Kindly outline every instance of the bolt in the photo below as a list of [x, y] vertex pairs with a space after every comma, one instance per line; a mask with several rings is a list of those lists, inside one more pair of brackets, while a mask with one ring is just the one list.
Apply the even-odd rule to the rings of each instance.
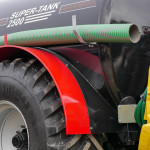
[[25, 125], [21, 125], [21, 128], [26, 128]]

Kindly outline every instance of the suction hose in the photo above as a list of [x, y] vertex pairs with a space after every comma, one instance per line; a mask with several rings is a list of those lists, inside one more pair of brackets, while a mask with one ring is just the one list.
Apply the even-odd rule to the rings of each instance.
[[[76, 27], [77, 31], [84, 41], [88, 43], [91, 42], [115, 43], [134, 43], [138, 42], [141, 36], [137, 26], [133, 24], [95, 24], [97, 25], [91, 24], [93, 25], [79, 25]], [[11, 45], [26, 46], [32, 46], [49, 45], [68, 44], [79, 43], [79, 42], [75, 34], [74, 34], [72, 26], [68, 26], [64, 27], [50, 28], [33, 30], [18, 32], [10, 34], [7, 35], [7, 44]], [[4, 45], [4, 36], [0, 36], [0, 46]]]

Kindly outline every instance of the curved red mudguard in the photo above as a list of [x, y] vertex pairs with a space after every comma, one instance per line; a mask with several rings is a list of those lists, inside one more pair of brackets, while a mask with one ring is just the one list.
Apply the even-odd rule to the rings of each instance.
[[69, 134], [91, 134], [89, 117], [85, 100], [82, 92], [79, 85], [71, 72], [61, 60], [60, 60], [55, 56], [48, 52], [41, 50], [32, 48], [13, 46], [3, 46], [1, 47], [0, 48], [0, 61], [1, 61], [8, 58], [12, 55], [20, 51], [21, 50], [25, 51], [31, 54], [35, 57], [43, 64], [50, 74], [54, 81], [59, 92], [61, 99], [64, 111], [66, 124], [66, 133]]

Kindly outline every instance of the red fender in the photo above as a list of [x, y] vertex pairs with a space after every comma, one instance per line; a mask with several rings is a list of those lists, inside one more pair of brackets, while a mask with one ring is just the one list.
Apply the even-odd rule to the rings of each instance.
[[80, 88], [75, 78], [71, 72], [65, 65], [64, 63], [55, 56], [45, 51], [32, 48], [15, 46], [4, 46], [0, 47], [0, 61], [7, 59], [12, 55], [16, 53], [21, 50], [25, 51], [31, 54], [39, 60], [45, 67], [46, 68], [53, 79], [59, 92], [63, 107], [65, 116], [66, 126], [66, 133], [69, 134], [91, 134], [89, 118], [87, 108], [84, 97]]

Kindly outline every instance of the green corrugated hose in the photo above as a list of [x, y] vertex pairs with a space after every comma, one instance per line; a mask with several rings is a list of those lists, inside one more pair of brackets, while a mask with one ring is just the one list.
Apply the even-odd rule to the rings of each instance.
[[145, 121], [144, 119], [145, 109], [146, 103], [147, 91], [147, 87], [144, 92], [141, 97], [142, 97], [137, 105], [137, 107], [136, 107], [134, 116], [137, 123], [141, 128], [142, 126], [142, 125], [147, 123], [146, 119]]
[[[77, 31], [85, 42], [103, 42], [108, 43], [106, 42], [127, 43], [134, 43], [138, 42], [141, 36], [141, 35], [136, 25], [130, 24], [101, 24], [102, 25], [98, 24], [94, 25], [79, 25], [76, 27]], [[50, 45], [67, 44], [79, 43], [79, 42], [73, 31], [72, 26], [67, 26], [65, 27], [49, 28], [45, 29], [41, 29], [33, 30], [18, 32], [10, 34], [7, 35], [7, 42], [9, 45], [30, 46]], [[4, 45], [4, 36], [0, 36], [0, 46]]]

